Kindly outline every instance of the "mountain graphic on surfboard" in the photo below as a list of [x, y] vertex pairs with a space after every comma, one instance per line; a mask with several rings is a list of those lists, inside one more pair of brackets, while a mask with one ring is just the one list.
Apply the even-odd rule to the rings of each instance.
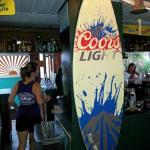
[[122, 55], [122, 51], [120, 42], [119, 33], [113, 8], [110, 0], [83, 0], [78, 17], [77, 23], [74, 43], [73, 60], [73, 78], [74, 98], [76, 106], [78, 120], [85, 145], [88, 150], [115, 150], [116, 148], [119, 137], [122, 118], [123, 110], [122, 111], [124, 92], [123, 64]]

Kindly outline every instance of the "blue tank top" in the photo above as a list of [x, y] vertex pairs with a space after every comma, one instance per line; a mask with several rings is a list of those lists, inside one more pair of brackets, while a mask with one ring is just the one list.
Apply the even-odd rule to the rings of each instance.
[[36, 98], [32, 91], [32, 86], [33, 88], [34, 81], [29, 82], [31, 83], [25, 84], [21, 81], [19, 81], [18, 90], [17, 94], [20, 102], [20, 105], [17, 112], [17, 117], [22, 116], [40, 116], [40, 110], [39, 106], [36, 101]]

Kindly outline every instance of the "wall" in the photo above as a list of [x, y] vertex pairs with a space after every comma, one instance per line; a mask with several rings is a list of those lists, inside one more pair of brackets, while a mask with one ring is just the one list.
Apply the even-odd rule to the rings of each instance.
[[20, 77], [15, 77], [13, 78], [0, 78], [0, 89], [7, 88], [12, 88], [16, 83], [16, 82], [20, 80]]
[[[0, 78], [0, 89], [9, 88], [11, 88], [12, 90], [13, 87], [17, 82], [18, 81], [22, 79], [19, 77], [15, 77], [13, 78]], [[18, 105], [19, 103], [18, 96], [17, 98], [16, 96], [15, 101]]]

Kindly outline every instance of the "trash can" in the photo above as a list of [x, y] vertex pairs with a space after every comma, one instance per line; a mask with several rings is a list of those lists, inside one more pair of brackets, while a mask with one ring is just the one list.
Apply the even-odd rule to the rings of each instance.
[[65, 147], [66, 140], [65, 139], [65, 135], [63, 130], [60, 125], [58, 121], [50, 121], [48, 122], [47, 122], [35, 125], [34, 130], [34, 135], [36, 143], [37, 148], [40, 150], [63, 150], [67, 149]]

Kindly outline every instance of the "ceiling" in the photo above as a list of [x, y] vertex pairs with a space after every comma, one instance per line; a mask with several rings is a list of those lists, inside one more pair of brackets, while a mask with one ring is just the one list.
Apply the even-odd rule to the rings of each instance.
[[58, 10], [59, 12], [60, 7], [64, 4], [65, 0], [13, 0], [15, 1], [16, 9], [16, 14], [13, 16], [0, 16], [0, 25], [3, 26], [9, 26], [9, 25], [17, 27], [43, 28], [49, 28], [53, 27], [57, 28], [59, 25]]
[[[61, 6], [64, 4], [65, 0], [14, 0], [16, 5], [16, 14], [13, 16], [0, 16], [0, 26], [8, 26], [21, 27], [40, 28], [55, 28], [59, 27], [59, 23], [58, 12]], [[122, 1], [123, 7], [123, 22], [126, 24], [136, 24], [138, 23], [137, 19], [140, 18], [142, 19], [142, 23], [146, 25], [150, 25], [150, 10], [146, 13], [145, 14], [137, 15], [130, 14], [133, 5], [132, 5], [128, 3], [124, 0]], [[145, 2], [150, 4], [150, 0], [145, 0]], [[135, 0], [127, 0], [132, 2]]]
[[[132, 14], [130, 13], [132, 9], [133, 5], [126, 2], [124, 1], [126, 0], [123, 0], [122, 5], [123, 3], [122, 7], [123, 5], [123, 20], [124, 24], [138, 24], [138, 21], [137, 21], [139, 17], [142, 21], [142, 24], [146, 25], [150, 25], [150, 10], [147, 12], [143, 14], [137, 15]], [[150, 0], [145, 0], [144, 3], [146, 6], [150, 6]], [[132, 2], [134, 0], [127, 0]]]

